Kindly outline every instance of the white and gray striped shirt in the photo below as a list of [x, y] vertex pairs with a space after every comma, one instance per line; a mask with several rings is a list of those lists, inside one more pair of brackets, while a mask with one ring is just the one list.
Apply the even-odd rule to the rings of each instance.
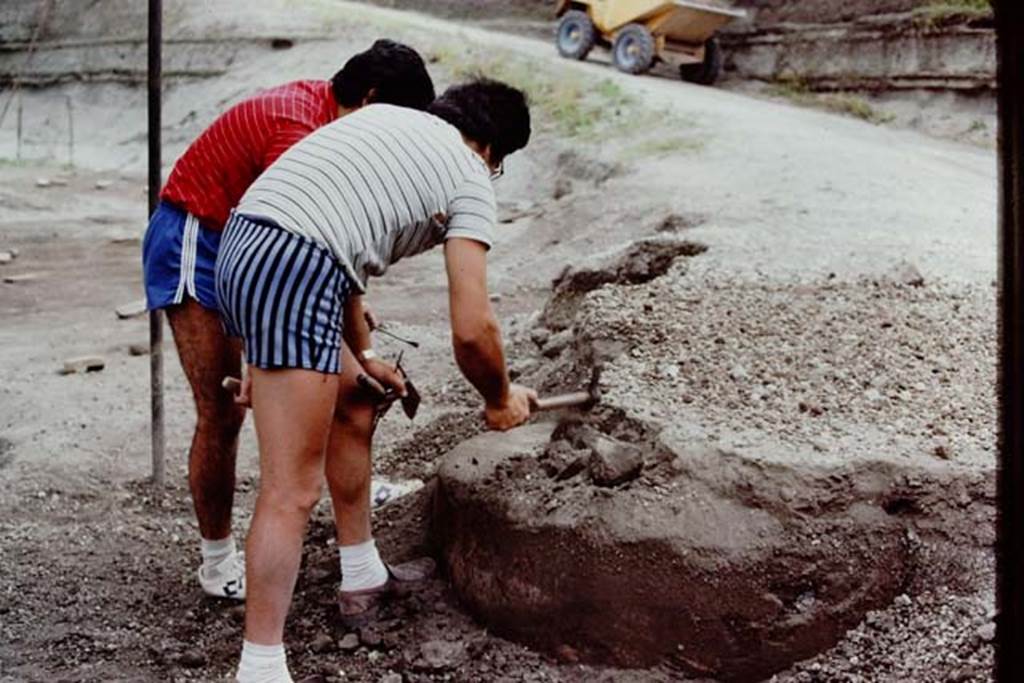
[[497, 206], [488, 168], [479, 155], [469, 148], [456, 128], [432, 115], [410, 109], [378, 104], [365, 107], [322, 127], [290, 148], [249, 187], [236, 210], [249, 218], [268, 219], [287, 230], [308, 237], [328, 249], [345, 268], [358, 291], [365, 291], [368, 276], [381, 276], [390, 265], [403, 258], [420, 253], [454, 237], [471, 238], [492, 247]]

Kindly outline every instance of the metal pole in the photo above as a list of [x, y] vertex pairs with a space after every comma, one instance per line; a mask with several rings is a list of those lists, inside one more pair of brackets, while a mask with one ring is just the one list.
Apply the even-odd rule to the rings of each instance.
[[1018, 683], [1024, 680], [1024, 663], [1019, 651], [1024, 641], [1024, 550], [1024, 505], [1024, 361], [1024, 164], [1024, 41], [1019, 40], [1019, 27], [1024, 25], [1024, 8], [1018, 0], [999, 0], [995, 3], [996, 17], [998, 66], [1001, 249], [1000, 264], [1000, 375], [999, 383], [1000, 415], [999, 463], [997, 477], [997, 600], [996, 680], [1000, 683]]
[[18, 102], [16, 114], [16, 158], [19, 162], [22, 158], [23, 121], [23, 102], [20, 94], [18, 94]]
[[73, 112], [73, 106], [72, 99], [69, 94], [66, 98], [66, 105], [68, 125], [68, 167], [74, 167], [74, 135]]
[[[149, 216], [156, 210], [162, 183], [161, 170], [161, 76], [162, 0], [149, 0], [148, 9], [148, 119], [149, 165], [148, 193], [149, 199]], [[153, 310], [150, 314], [151, 434], [152, 478], [154, 486], [163, 487], [165, 480], [165, 447], [163, 381], [163, 312]]]

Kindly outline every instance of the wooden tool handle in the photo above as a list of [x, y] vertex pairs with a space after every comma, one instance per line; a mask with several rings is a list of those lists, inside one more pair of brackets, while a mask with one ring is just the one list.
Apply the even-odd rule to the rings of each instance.
[[594, 398], [592, 394], [588, 392], [576, 392], [572, 393], [538, 399], [534, 407], [536, 411], [547, 411], [588, 405], [594, 402]]

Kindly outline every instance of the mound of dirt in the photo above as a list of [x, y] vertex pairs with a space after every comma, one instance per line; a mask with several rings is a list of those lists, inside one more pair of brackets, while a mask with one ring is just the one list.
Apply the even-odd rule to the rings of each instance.
[[[941, 589], [974, 596], [989, 572], [993, 522], [994, 310], [990, 291], [925, 281], [911, 264], [900, 263], [886, 276], [849, 282], [748, 282], [715, 271], [700, 246], [670, 235], [646, 239], [573, 267], [556, 280], [548, 305], [519, 347], [550, 360], [526, 367], [524, 381], [545, 391], [579, 388], [596, 368], [604, 400], [591, 414], [559, 423], [543, 423], [506, 435], [482, 434], [455, 447], [440, 466], [431, 528], [458, 596], [489, 628], [566, 660], [661, 667], [720, 680], [760, 680], [841, 643], [842, 652], [864, 651], [845, 634], [867, 618], [896, 622], [909, 594], [927, 602]], [[977, 599], [970, 597], [961, 616], [942, 618], [964, 647], [949, 663], [973, 672], [991, 652], [971, 646]], [[907, 676], [920, 678], [938, 660], [917, 650]], [[817, 666], [841, 671], [839, 653]]]
[[588, 293], [604, 285], [611, 284], [635, 285], [648, 282], [664, 274], [681, 257], [698, 255], [706, 250], [705, 246], [697, 243], [668, 236], [661, 236], [635, 242], [622, 249], [592, 257], [566, 269], [553, 283], [554, 291], [540, 319], [548, 328], [558, 331], [563, 330], [571, 324], [578, 312], [581, 300]]
[[[446, 457], [439, 472], [434, 525], [455, 590], [475, 614], [497, 632], [526, 642], [564, 659], [632, 666], [666, 665], [724, 681], [756, 681], [831, 647], [870, 610], [886, 606], [904, 591], [916, 566], [916, 553], [928, 528], [947, 528], [950, 518], [962, 515], [960, 504], [946, 495], [963, 475], [948, 463], [912, 463], [888, 456], [856, 463], [838, 458], [808, 463], [785, 452], [766, 449], [753, 456], [696, 443], [669, 427], [648, 442], [617, 439], [585, 426], [543, 423], [506, 435], [485, 434], [462, 444]], [[968, 498], [981, 497], [988, 483], [975, 478]], [[971, 545], [992, 539], [968, 537]]]

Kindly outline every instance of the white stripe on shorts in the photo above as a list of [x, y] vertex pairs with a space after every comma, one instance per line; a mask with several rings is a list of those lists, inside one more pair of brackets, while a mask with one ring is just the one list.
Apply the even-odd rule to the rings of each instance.
[[200, 223], [196, 217], [190, 214], [186, 214], [185, 224], [183, 229], [182, 250], [179, 268], [179, 282], [175, 296], [174, 303], [179, 304], [183, 301], [186, 292], [194, 299], [198, 301], [195, 280], [195, 273], [197, 257], [198, 239]]

